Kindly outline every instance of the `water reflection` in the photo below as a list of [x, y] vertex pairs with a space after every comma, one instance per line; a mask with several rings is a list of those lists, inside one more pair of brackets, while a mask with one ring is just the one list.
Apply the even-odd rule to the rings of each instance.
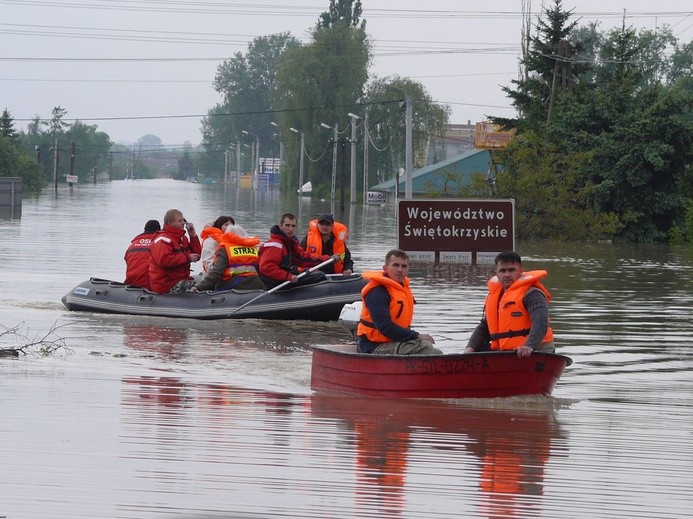
[[[544, 470], [550, 458], [559, 454], [567, 435], [556, 419], [552, 401], [541, 399], [505, 399], [512, 406], [505, 409], [477, 407], [437, 401], [414, 401], [350, 398], [317, 394], [310, 398], [311, 416], [333, 419], [345, 430], [351, 433], [353, 439], [349, 444], [355, 451], [356, 488], [355, 505], [357, 509], [376, 509], [386, 517], [403, 517], [406, 492], [408, 473], [425, 470], [431, 474], [444, 472], [436, 463], [442, 463], [460, 479], [476, 478], [481, 497], [478, 511], [485, 517], [502, 518], [517, 516], [536, 516], [542, 513], [541, 499], [536, 498], [543, 496]], [[475, 471], [469, 463], [460, 462], [451, 468], [449, 464], [460, 460], [460, 452], [473, 456]], [[422, 445], [429, 455], [421, 456]]]

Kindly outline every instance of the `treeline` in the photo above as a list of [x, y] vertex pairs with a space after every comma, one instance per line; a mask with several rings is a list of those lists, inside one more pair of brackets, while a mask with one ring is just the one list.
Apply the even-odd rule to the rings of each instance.
[[98, 177], [113, 180], [129, 178], [139, 179], [164, 177], [183, 180], [197, 175], [192, 146], [186, 145], [181, 148], [163, 147], [160, 137], [145, 134], [135, 145], [114, 144], [107, 133], [100, 131], [96, 125], [88, 125], [79, 121], [69, 124], [64, 119], [68, 111], [60, 106], [53, 108], [51, 120], [45, 120], [37, 116], [27, 125], [26, 131], [17, 131], [11, 114], [5, 109], [0, 117], [0, 176], [19, 176], [22, 180], [24, 194], [37, 194], [56, 179], [62, 184], [68, 175], [78, 176], [78, 183], [90, 182]]

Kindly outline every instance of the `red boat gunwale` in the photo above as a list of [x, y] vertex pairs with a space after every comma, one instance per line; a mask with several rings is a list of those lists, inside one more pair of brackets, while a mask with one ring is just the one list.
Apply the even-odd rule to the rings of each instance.
[[529, 358], [518, 358], [515, 352], [493, 352], [406, 356], [377, 355], [357, 353], [355, 344], [341, 345], [324, 345], [312, 347], [311, 389], [316, 390], [394, 398], [487, 398], [526, 395], [550, 395], [565, 367], [573, 363], [571, 358], [562, 355], [545, 353], [533, 353]]

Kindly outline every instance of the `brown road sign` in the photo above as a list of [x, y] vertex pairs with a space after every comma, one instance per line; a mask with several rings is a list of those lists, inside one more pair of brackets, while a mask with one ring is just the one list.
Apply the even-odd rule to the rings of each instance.
[[414, 258], [427, 259], [444, 262], [475, 263], [482, 257], [487, 258], [491, 254], [514, 249], [514, 200], [491, 200], [471, 199], [449, 200], [416, 200], [399, 200], [398, 211], [398, 229], [399, 247], [406, 251], [419, 251], [425, 254], [415, 254]]

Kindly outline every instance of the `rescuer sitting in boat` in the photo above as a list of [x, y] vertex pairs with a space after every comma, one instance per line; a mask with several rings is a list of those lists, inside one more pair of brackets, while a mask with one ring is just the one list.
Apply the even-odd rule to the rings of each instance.
[[[152, 291], [161, 294], [171, 291], [175, 292], [187, 290], [193, 283], [190, 274], [191, 263], [200, 260], [201, 245], [193, 224], [185, 219], [182, 212], [176, 209], [170, 209], [165, 213], [163, 229], [156, 234], [151, 245], [151, 259], [149, 267], [150, 282]], [[185, 236], [187, 231], [189, 238]]]
[[332, 214], [322, 214], [317, 219], [309, 221], [309, 229], [307, 234], [301, 242], [300, 246], [310, 254], [321, 255], [327, 255], [340, 254], [343, 259], [341, 262], [333, 263], [325, 266], [319, 269], [327, 274], [341, 274], [347, 276], [351, 274], [353, 270], [353, 262], [350, 251], [346, 245], [346, 241], [348, 234], [348, 228], [343, 224], [335, 221]]
[[549, 324], [548, 306], [552, 296], [539, 280], [547, 276], [547, 271], [541, 270], [523, 272], [520, 255], [513, 251], [507, 251], [497, 255], [495, 259], [495, 274], [488, 282], [488, 292], [484, 309], [484, 315], [472, 334], [465, 349], [466, 353], [489, 350], [516, 350], [518, 357], [528, 357], [535, 351], [551, 353], [555, 352], [553, 332]]
[[[291, 281], [290, 287], [301, 286], [316, 283], [326, 279], [325, 273], [319, 270], [300, 276], [301, 269], [310, 268], [330, 259], [329, 255], [310, 255], [300, 246], [299, 241], [295, 235], [297, 224], [296, 217], [292, 214], [286, 213], [281, 217], [279, 225], [274, 225], [270, 231], [270, 239], [261, 246], [259, 253], [260, 257], [258, 271], [263, 282], [270, 290], [287, 281]], [[335, 261], [341, 261], [341, 255], [335, 254], [331, 257]]]
[[206, 274], [211, 269], [219, 244], [219, 239], [230, 225], [234, 225], [235, 221], [232, 216], [225, 215], [221, 215], [211, 224], [206, 224], [202, 230], [200, 236], [202, 247], [200, 261], [203, 273]]
[[158, 220], [148, 220], [145, 225], [143, 232], [133, 238], [125, 253], [124, 258], [126, 265], [126, 275], [124, 283], [134, 287], [150, 289], [149, 266], [151, 258], [151, 243], [155, 235], [161, 228], [160, 224]]
[[433, 346], [434, 340], [431, 335], [418, 332], [410, 328], [412, 322], [414, 309], [414, 299], [410, 288], [408, 275], [409, 269], [409, 257], [403, 250], [393, 249], [386, 254], [383, 271], [364, 272], [362, 276], [370, 281], [361, 291], [363, 303], [359, 322], [357, 326], [358, 351], [362, 353], [397, 355], [439, 355], [443, 352]]
[[218, 237], [219, 245], [212, 266], [202, 280], [194, 285], [189, 291], [194, 292], [212, 290], [227, 290], [232, 289], [255, 290], [265, 290], [265, 286], [260, 279], [255, 267], [258, 261], [258, 250], [257, 246], [261, 240], [256, 237], [248, 237], [246, 231], [239, 225], [228, 225], [224, 233]]

